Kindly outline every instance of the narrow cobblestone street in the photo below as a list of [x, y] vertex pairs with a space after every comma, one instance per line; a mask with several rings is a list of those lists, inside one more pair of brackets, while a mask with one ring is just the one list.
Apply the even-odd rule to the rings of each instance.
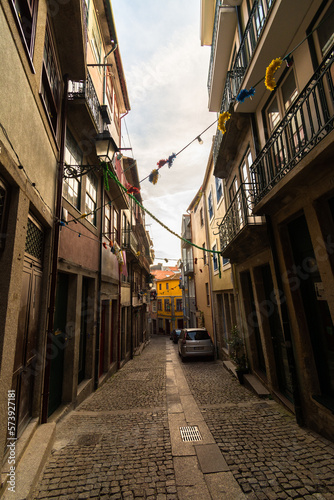
[[[107, 499], [166, 499], [219, 498], [276, 499], [295, 498], [334, 499], [334, 445], [328, 441], [307, 430], [298, 427], [293, 417], [274, 401], [260, 399], [245, 388], [224, 368], [222, 362], [192, 361], [182, 364], [177, 355], [177, 348], [168, 338], [154, 336], [141, 354], [129, 362], [95, 393], [57, 424], [57, 435], [52, 454], [32, 498], [37, 499], [53, 498], [74, 499], [102, 498]], [[194, 399], [227, 465], [225, 472], [205, 474], [202, 463], [198, 466], [195, 452], [190, 452], [191, 459], [195, 460], [194, 479], [198, 471], [204, 479], [205, 493], [194, 493], [193, 485], [184, 482], [179, 470], [180, 458], [187, 460], [187, 448], [179, 453], [173, 452], [173, 418], [178, 418], [176, 406], [185, 399], [175, 394], [175, 398], [170, 397], [169, 382], [178, 385], [178, 381], [168, 381], [172, 364], [176, 373], [183, 371]], [[238, 490], [238, 494], [222, 494], [224, 485], [213, 488], [211, 480], [221, 480], [219, 474], [230, 474]]]

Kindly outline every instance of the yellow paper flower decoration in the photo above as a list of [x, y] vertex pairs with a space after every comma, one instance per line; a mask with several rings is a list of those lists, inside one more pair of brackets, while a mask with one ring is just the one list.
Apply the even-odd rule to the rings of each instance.
[[280, 58], [275, 58], [277, 59], [273, 59], [269, 66], [268, 66], [266, 70], [265, 81], [265, 85], [268, 90], [273, 91], [276, 86], [276, 82], [274, 76], [275, 72], [279, 69], [282, 63], [282, 59]]
[[226, 121], [230, 119], [231, 118], [231, 114], [229, 112], [225, 111], [226, 112], [221, 113], [218, 120], [218, 129], [223, 133], [221, 134], [225, 134], [226, 130], [226, 126], [225, 125]]

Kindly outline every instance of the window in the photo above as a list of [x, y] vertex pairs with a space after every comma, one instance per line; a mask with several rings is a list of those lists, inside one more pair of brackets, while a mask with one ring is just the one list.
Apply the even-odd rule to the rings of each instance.
[[[63, 197], [69, 202], [76, 208], [80, 211], [80, 201], [81, 183], [80, 178], [64, 178], [63, 187]], [[73, 137], [69, 131], [67, 131], [66, 136], [65, 160], [65, 164], [73, 166], [73, 171], [75, 171], [75, 165], [81, 165], [82, 163], [83, 156], [81, 151]]]
[[162, 290], [162, 284], [160, 282], [159, 286], [159, 290]]
[[20, 28], [21, 36], [28, 52], [31, 60], [33, 59], [34, 45], [35, 40], [38, 0], [11, 0], [19, 27]]
[[88, 214], [86, 218], [90, 222], [94, 225], [96, 225], [96, 212], [95, 212], [97, 205], [97, 180], [93, 174], [89, 173], [86, 177], [86, 193], [85, 206], [85, 210]]
[[176, 299], [176, 311], [181, 312], [183, 310], [182, 303], [182, 299]]
[[97, 63], [101, 65], [101, 51], [102, 45], [101, 38], [98, 26], [96, 16], [94, 11], [94, 19], [92, 24], [91, 43], [92, 49]]
[[52, 40], [51, 33], [48, 23], [46, 27], [44, 46], [43, 65], [42, 71], [41, 94], [43, 102], [45, 107], [53, 130], [56, 135], [57, 132], [57, 127], [59, 106], [60, 94], [60, 74], [58, 68], [53, 41]]
[[278, 124], [280, 120], [280, 116], [277, 99], [274, 99], [268, 109], [268, 116], [269, 128], [272, 133], [274, 129]]
[[7, 192], [7, 188], [3, 181], [2, 181], [0, 177], [0, 251], [4, 250], [6, 235], [6, 206], [8, 193]]
[[158, 311], [162, 311], [162, 299], [158, 299], [157, 303], [157, 307]]
[[228, 263], [229, 265], [230, 260], [226, 258], [223, 257], [223, 266], [227, 265]]
[[164, 302], [164, 308], [166, 312], [170, 312], [171, 308], [170, 305], [170, 301], [169, 299], [165, 299]]
[[200, 211], [200, 222], [202, 228], [204, 224], [203, 212], [203, 208], [201, 208]]
[[324, 57], [334, 42], [333, 16], [334, 12], [334, 5], [333, 3], [325, 13], [316, 31], [321, 52], [322, 57]]
[[[203, 262], [205, 266], [207, 263], [207, 255], [205, 250], [203, 250]], [[205, 241], [202, 245], [202, 248], [206, 248], [205, 245]]]
[[220, 178], [216, 177], [215, 178], [216, 194], [217, 200], [217, 204], [219, 203], [220, 199], [221, 199], [223, 194], [222, 189], [222, 180]]
[[[271, 102], [266, 110], [267, 124], [269, 132], [271, 134], [285, 116], [287, 111], [292, 105], [298, 96], [298, 91], [293, 68], [291, 68], [283, 82], [277, 89], [275, 98]], [[305, 141], [305, 133], [303, 123], [303, 118], [300, 110], [291, 116], [287, 129], [287, 134], [276, 141], [275, 145], [272, 149], [273, 158], [275, 167], [281, 168], [284, 163], [288, 148], [291, 148], [291, 153], [294, 154], [298, 151]]]
[[209, 284], [207, 283], [205, 283], [206, 293], [207, 302], [207, 306], [210, 306], [210, 299], [209, 288]]
[[166, 283], [166, 290], [169, 290], [169, 283]]
[[105, 214], [104, 221], [104, 236], [110, 240], [111, 240], [112, 236], [111, 235], [112, 230], [111, 229], [111, 207], [110, 203], [104, 207], [104, 216]]
[[214, 212], [213, 211], [212, 194], [211, 191], [208, 197], [208, 205], [209, 219], [211, 220], [213, 216]]
[[119, 243], [119, 212], [114, 207], [113, 214], [113, 222], [114, 240]]
[[218, 271], [218, 261], [219, 255], [216, 253], [215, 253], [217, 250], [217, 246], [215, 243], [212, 248], [213, 252], [213, 267], [214, 271]]

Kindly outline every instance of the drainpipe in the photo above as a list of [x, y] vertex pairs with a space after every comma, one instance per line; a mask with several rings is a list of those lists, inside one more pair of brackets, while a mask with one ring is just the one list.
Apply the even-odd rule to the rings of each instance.
[[114, 47], [104, 56], [104, 60], [103, 75], [103, 104], [106, 104], [105, 100], [106, 88], [106, 63], [108, 56], [114, 52], [117, 48], [118, 46], [117, 42], [116, 42]]
[[130, 326], [131, 330], [130, 339], [130, 359], [133, 359], [133, 263], [131, 260], [129, 264], [130, 285]]
[[[212, 268], [211, 261], [210, 256], [211, 258], [211, 253], [209, 253], [209, 281], [210, 293], [211, 309], [211, 313], [213, 332], [214, 337], [215, 353], [215, 357], [217, 357], [217, 346], [218, 348], [217, 341], [216, 328], [214, 318], [214, 306], [213, 299], [212, 276]], [[205, 215], [204, 219], [205, 223], [206, 238], [208, 243], [210, 242], [209, 235], [209, 231], [207, 217], [207, 213], [208, 213], [206, 201], [205, 191], [203, 189], [203, 203], [204, 207]], [[220, 256], [217, 257], [220, 258]]]
[[121, 359], [121, 277], [120, 264], [118, 264], [119, 272], [119, 284], [118, 303], [118, 351], [117, 368], [120, 369]]
[[64, 82], [64, 90], [62, 102], [61, 119], [61, 136], [59, 160], [56, 197], [53, 248], [53, 252], [51, 272], [50, 294], [49, 301], [49, 310], [45, 356], [44, 386], [43, 389], [41, 423], [46, 423], [48, 418], [48, 409], [50, 385], [51, 365], [51, 360], [48, 356], [48, 352], [51, 353], [53, 344], [52, 335], [54, 328], [54, 315], [56, 294], [57, 278], [58, 257], [59, 249], [60, 225], [62, 200], [62, 191], [65, 153], [66, 137], [67, 115], [68, 93], [68, 85], [69, 77], [66, 73], [63, 78]]
[[[284, 339], [287, 353], [288, 363], [291, 379], [294, 405], [296, 420], [298, 425], [303, 426], [304, 422], [302, 411], [299, 385], [298, 381], [296, 363], [294, 353], [287, 305], [285, 300], [280, 303]], [[280, 271], [278, 258], [271, 219], [270, 215], [266, 215], [267, 232], [270, 246], [273, 258], [274, 268], [279, 291], [283, 289], [282, 277]]]
[[[100, 349], [100, 339], [101, 317], [101, 299], [102, 277], [102, 250], [103, 216], [103, 211], [101, 208], [100, 213], [100, 246], [99, 259], [98, 282], [97, 305], [96, 339], [95, 360], [95, 371], [94, 390], [98, 389], [99, 373]], [[104, 205], [104, 181], [102, 176], [101, 181], [101, 207], [105, 206]]]

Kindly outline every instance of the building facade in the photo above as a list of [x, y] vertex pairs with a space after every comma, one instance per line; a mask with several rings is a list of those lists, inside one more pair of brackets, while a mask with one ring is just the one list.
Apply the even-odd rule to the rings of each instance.
[[56, 213], [56, 202], [57, 184], [62, 181], [59, 174], [60, 152], [66, 126], [64, 105], [67, 78], [82, 79], [86, 78], [85, 53], [85, 25], [79, 1], [68, 3], [62, 7], [62, 14], [52, 15], [44, 1], [37, 2], [11, 1], [0, 4], [1, 39], [0, 86], [0, 227], [1, 314], [0, 353], [0, 415], [0, 446], [4, 451], [7, 434], [7, 406], [9, 390], [16, 407], [16, 422], [9, 435], [20, 438], [30, 422], [39, 420], [43, 403], [44, 364], [47, 338], [50, 285], [49, 279], [53, 253], [53, 230]]
[[[8, 393], [15, 403], [17, 419], [10, 435], [28, 442], [37, 425], [46, 422], [51, 414], [54, 419], [64, 406], [75, 407], [132, 356], [136, 348], [147, 339], [147, 299], [150, 265], [153, 261], [152, 243], [146, 230], [135, 161], [121, 156], [121, 120], [130, 109], [125, 79], [110, 1], [101, 0], [60, 2], [55, 6], [45, 1], [10, 0], [0, 5], [1, 42], [0, 85], [0, 317], [0, 440], [4, 450], [7, 437], [7, 413]], [[108, 146], [103, 153], [100, 146]]]
[[157, 322], [157, 333], [160, 334], [170, 335], [174, 329], [180, 329], [184, 327], [183, 305], [182, 294], [180, 283], [181, 273], [177, 267], [165, 268], [162, 270], [151, 271], [154, 278], [154, 289], [156, 290], [157, 310], [156, 316]]
[[[223, 258], [229, 259], [233, 269], [234, 290], [238, 292], [240, 315], [237, 320], [245, 339], [249, 364], [253, 373], [264, 383], [274, 397], [296, 414], [297, 420], [333, 439], [334, 434], [333, 303], [332, 239], [334, 234], [332, 173], [330, 166], [333, 160], [333, 18], [334, 6], [332, 1], [297, 1], [292, 3], [284, 0], [248, 1], [230, 1], [204, 2], [208, 5], [202, 20], [206, 28], [202, 33], [212, 30], [212, 49], [208, 79], [209, 109], [219, 113], [230, 113], [224, 133], [217, 129], [213, 153], [214, 175], [223, 179], [226, 186], [226, 213], [219, 225], [220, 241]], [[281, 57], [275, 69], [269, 63]], [[267, 72], [267, 86], [262, 82]]]

